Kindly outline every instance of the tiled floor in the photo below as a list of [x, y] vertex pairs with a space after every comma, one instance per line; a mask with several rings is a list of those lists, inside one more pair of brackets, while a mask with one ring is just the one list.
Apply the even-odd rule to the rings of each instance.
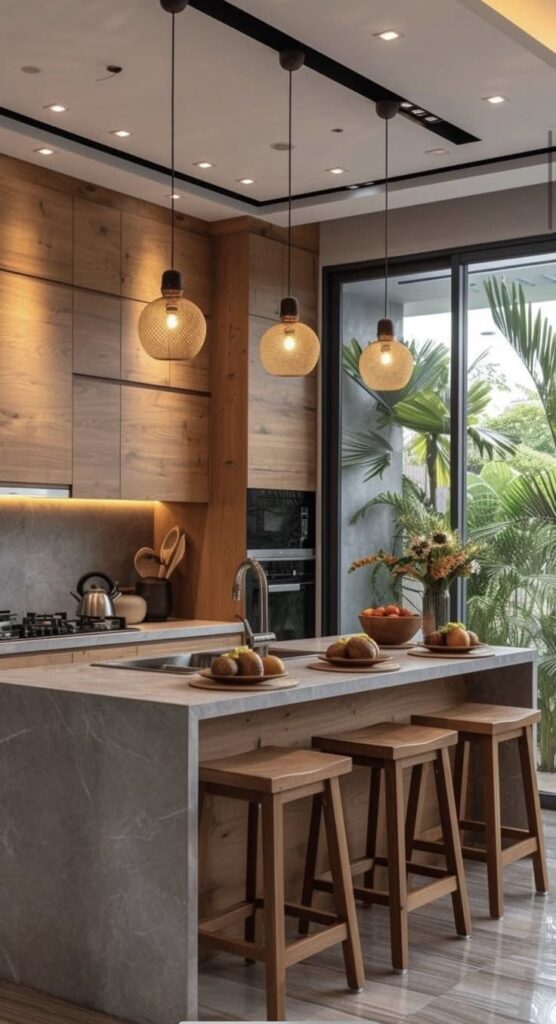
[[[341, 952], [334, 949], [287, 970], [288, 1019], [300, 1021], [370, 1021], [388, 1024], [503, 1024], [510, 1021], [556, 1024], [556, 892], [544, 898], [533, 894], [531, 862], [523, 861], [506, 868], [506, 911], [502, 921], [490, 921], [487, 912], [485, 866], [466, 861], [474, 928], [473, 938], [465, 941], [454, 937], [450, 899], [444, 899], [410, 915], [410, 972], [405, 976], [394, 975], [390, 969], [386, 908], [376, 906], [358, 911], [368, 979], [363, 994], [353, 994], [345, 990]], [[220, 956], [202, 966], [200, 981], [201, 1020], [265, 1020], [264, 973], [261, 965], [246, 965], [236, 957]], [[546, 812], [545, 818], [549, 860], [552, 878], [556, 887], [556, 812]]]

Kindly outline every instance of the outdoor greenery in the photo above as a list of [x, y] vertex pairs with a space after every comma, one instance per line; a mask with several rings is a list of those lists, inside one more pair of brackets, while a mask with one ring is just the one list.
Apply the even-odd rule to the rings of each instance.
[[[489, 415], [489, 405], [499, 385], [484, 352], [469, 370], [467, 529], [469, 537], [481, 543], [481, 573], [468, 582], [468, 624], [483, 640], [496, 644], [537, 647], [539, 654], [539, 705], [543, 713], [539, 747], [539, 769], [555, 771], [556, 747], [556, 332], [539, 311], [535, 316], [521, 288], [493, 277], [485, 283], [485, 294], [495, 324], [520, 358], [535, 388], [501, 414]], [[438, 506], [438, 489], [449, 485], [450, 449], [448, 348], [430, 341], [421, 346], [411, 345], [416, 362], [415, 373], [403, 393], [377, 395], [369, 390], [377, 405], [370, 406], [369, 430], [345, 436], [344, 465], [363, 465], [366, 481], [381, 475], [390, 463], [392, 449], [380, 434], [386, 428], [397, 425], [411, 432], [405, 449], [410, 461], [425, 466], [425, 489], [404, 476], [401, 493], [377, 493], [353, 516], [356, 523], [375, 506], [390, 506], [397, 522], [396, 543], [449, 525], [449, 509], [443, 515]], [[359, 344], [353, 340], [344, 349], [344, 371], [363, 388], [358, 372]]]

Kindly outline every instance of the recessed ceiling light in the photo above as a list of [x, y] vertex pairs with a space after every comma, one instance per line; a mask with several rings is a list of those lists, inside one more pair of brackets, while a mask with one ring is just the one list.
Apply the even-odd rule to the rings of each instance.
[[409, 109], [413, 107], [413, 104], [409, 101], [402, 101], [400, 105], [402, 109]]
[[442, 147], [438, 147], [425, 151], [428, 154], [441, 156], [442, 155], [448, 155], [448, 150]]
[[214, 166], [211, 162], [207, 161], [201, 161], [194, 163], [194, 167], [195, 166], [201, 169], [209, 169], [213, 167]]
[[255, 183], [255, 179], [253, 179], [246, 177], [247, 178], [236, 179], [237, 182], [242, 184], [245, 185], [251, 185]]
[[55, 113], [61, 113], [66, 112], [68, 108], [62, 104], [56, 103], [51, 104], [47, 105], [42, 109], [47, 109]]
[[181, 194], [175, 193], [170, 193], [165, 197], [170, 199], [177, 200], [181, 198]]
[[327, 169], [327, 173], [333, 174], [336, 175], [340, 175], [347, 172], [345, 168], [337, 167], [333, 167], [335, 168], [331, 168]]
[[496, 95], [485, 97], [483, 97], [483, 101], [487, 102], [493, 105], [498, 105], [506, 102], [507, 98], [502, 95], [496, 94]]
[[426, 113], [423, 109], [419, 108], [413, 108], [411, 111], [412, 114], [416, 116], [422, 116]]
[[440, 119], [437, 116], [433, 115], [428, 115], [423, 119], [427, 122], [432, 123], [432, 122], [436, 122]]
[[355, 190], [359, 188], [359, 185], [355, 184], [351, 184], [353, 185], [348, 185], [347, 188], [349, 190]]
[[119, 129], [115, 130], [110, 130], [110, 134], [114, 135], [120, 138], [125, 138], [130, 137], [132, 133], [130, 131], [123, 129]]
[[34, 152], [38, 153], [41, 155], [45, 156], [49, 156], [54, 154], [54, 150], [48, 147], [39, 147], [34, 150]]
[[396, 31], [391, 29], [378, 33], [374, 33], [374, 36], [379, 38], [385, 41], [393, 41], [398, 39], [402, 37], [401, 33], [399, 33]]

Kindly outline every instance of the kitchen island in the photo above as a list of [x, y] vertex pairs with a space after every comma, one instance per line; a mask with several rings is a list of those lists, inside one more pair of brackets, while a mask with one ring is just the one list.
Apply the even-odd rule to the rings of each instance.
[[[396, 650], [399, 672], [318, 672], [306, 667], [314, 658], [299, 656], [287, 662], [288, 672], [300, 682], [296, 689], [242, 693], [211, 692], [190, 687], [187, 677], [90, 665], [68, 665], [0, 671], [0, 775], [2, 818], [0, 853], [0, 976], [140, 1024], [170, 1024], [197, 1019], [197, 908], [200, 887], [202, 915], [243, 897], [245, 809], [230, 802], [208, 802], [199, 852], [197, 832], [197, 786], [199, 758], [237, 753], [268, 744], [310, 746], [313, 734], [386, 720], [400, 720], [465, 699], [510, 705], [533, 706], [536, 700], [535, 652], [498, 647], [491, 658], [422, 659]], [[294, 805], [286, 823], [287, 887], [299, 897], [308, 816], [306, 802]], [[367, 791], [362, 773], [355, 770], [343, 789], [351, 846], [362, 844]], [[523, 809], [515, 784], [519, 766], [508, 748], [502, 764], [503, 804], [510, 824], [521, 824]], [[291, 652], [324, 649], [329, 640], [291, 642]], [[432, 803], [425, 799], [423, 828], [435, 826]]]

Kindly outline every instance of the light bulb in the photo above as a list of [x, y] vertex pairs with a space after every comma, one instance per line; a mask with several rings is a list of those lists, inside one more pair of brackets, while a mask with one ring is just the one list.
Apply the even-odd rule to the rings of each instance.
[[170, 329], [175, 329], [178, 325], [178, 318], [175, 312], [168, 312], [166, 318], [166, 326]]
[[287, 332], [284, 338], [283, 346], [286, 351], [291, 352], [295, 349], [296, 345], [296, 340], [294, 336]]
[[383, 345], [381, 348], [380, 361], [382, 365], [387, 366], [392, 364], [392, 353], [389, 345]]

